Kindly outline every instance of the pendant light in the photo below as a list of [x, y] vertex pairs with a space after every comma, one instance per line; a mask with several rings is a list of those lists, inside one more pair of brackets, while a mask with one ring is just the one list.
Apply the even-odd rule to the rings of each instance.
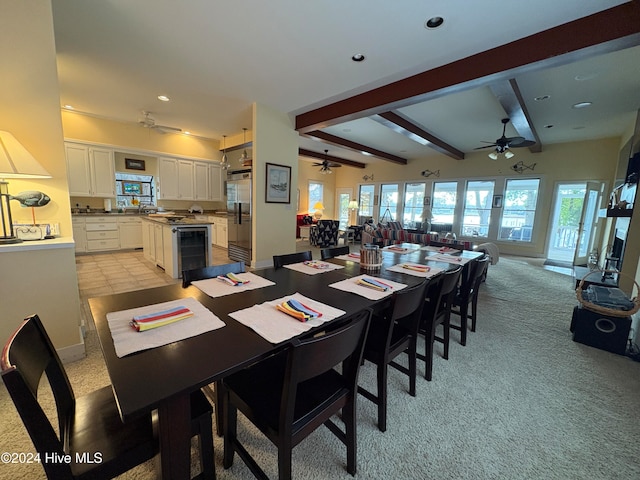
[[226, 135], [223, 135], [223, 155], [221, 160], [220, 163], [223, 170], [227, 170], [229, 168], [229, 164], [228, 159], [226, 153]]
[[[249, 160], [249, 158], [247, 153], [246, 146], [239, 160], [239, 162], [244, 166], [245, 166], [245, 162]], [[247, 128], [243, 128], [243, 145], [246, 144], [246, 132]]]

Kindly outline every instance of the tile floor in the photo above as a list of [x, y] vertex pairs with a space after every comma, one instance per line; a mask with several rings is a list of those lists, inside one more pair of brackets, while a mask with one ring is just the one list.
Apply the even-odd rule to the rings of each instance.
[[[92, 297], [161, 286], [181, 282], [181, 279], [173, 279], [166, 275], [163, 270], [144, 258], [142, 250], [129, 250], [125, 251], [104, 252], [93, 254], [76, 255], [76, 264], [81, 305], [81, 315], [83, 324], [87, 330], [95, 330], [87, 300]], [[213, 265], [228, 263], [232, 261], [228, 258], [226, 249], [213, 247]], [[309, 245], [308, 241], [296, 240], [296, 251], [313, 250], [313, 258], [320, 258], [319, 248]], [[359, 245], [354, 248], [359, 249]]]

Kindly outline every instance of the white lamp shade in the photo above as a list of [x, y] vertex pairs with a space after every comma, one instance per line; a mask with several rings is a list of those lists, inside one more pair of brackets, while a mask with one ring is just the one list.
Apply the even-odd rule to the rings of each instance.
[[0, 178], [6, 179], [9, 178], [51, 178], [51, 176], [10, 132], [0, 131]]
[[358, 204], [356, 200], [351, 200], [348, 205], [348, 209], [355, 210], [356, 210], [359, 208]]

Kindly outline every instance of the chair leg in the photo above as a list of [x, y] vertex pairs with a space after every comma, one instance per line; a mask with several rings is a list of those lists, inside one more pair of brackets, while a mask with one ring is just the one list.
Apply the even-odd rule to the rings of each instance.
[[381, 432], [386, 432], [387, 399], [387, 388], [388, 366], [386, 362], [383, 364], [379, 364], [377, 370], [377, 387], [378, 391], [377, 395], [378, 413], [378, 427]]
[[466, 346], [468, 324], [467, 320], [468, 316], [468, 303], [464, 303], [466, 304], [460, 305], [460, 320], [461, 334], [460, 343], [462, 346]]
[[449, 356], [450, 331], [450, 319], [448, 315], [442, 323], [443, 327], [444, 351], [443, 358], [447, 360], [448, 360]]
[[200, 461], [202, 474], [199, 478], [206, 480], [215, 480], [216, 476], [215, 472], [214, 451], [211, 418], [207, 416], [207, 418], [201, 418], [200, 421], [199, 439], [200, 455]]
[[425, 378], [428, 382], [432, 380], [433, 358], [434, 353], [435, 331], [435, 326], [432, 326], [430, 331], [429, 338], [425, 338]]
[[291, 480], [292, 472], [292, 447], [290, 438], [286, 439], [280, 438], [280, 441], [283, 442], [278, 449], [278, 476], [279, 480]]
[[408, 358], [409, 376], [409, 384], [410, 382], [409, 391], [410, 395], [416, 397], [416, 387], [417, 365], [417, 343], [414, 337], [407, 351]]
[[474, 332], [476, 331], [476, 326], [477, 306], [477, 298], [474, 298], [472, 301], [471, 325], [471, 331]]
[[229, 400], [228, 395], [222, 392], [224, 400], [222, 411], [224, 417], [223, 424], [224, 438], [223, 461], [223, 467], [226, 469], [230, 468], [233, 464], [234, 452], [234, 444], [236, 440], [237, 432], [237, 409]]
[[355, 408], [357, 395], [354, 395], [353, 399], [342, 409], [342, 416], [345, 426], [345, 440], [347, 452], [347, 470], [353, 477], [356, 473], [357, 469], [357, 438], [356, 421]]

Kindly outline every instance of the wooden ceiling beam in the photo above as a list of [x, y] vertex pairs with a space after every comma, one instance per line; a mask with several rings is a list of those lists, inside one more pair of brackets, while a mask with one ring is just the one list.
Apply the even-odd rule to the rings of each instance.
[[316, 131], [306, 132], [304, 135], [311, 138], [316, 138], [321, 140], [324, 142], [354, 151], [363, 154], [367, 154], [384, 160], [403, 165], [407, 165], [407, 159], [361, 144], [324, 132], [317, 130]]
[[518, 134], [528, 140], [537, 142], [528, 149], [533, 153], [538, 153], [542, 151], [542, 145], [539, 137], [531, 119], [518, 85], [515, 79], [510, 79], [507, 81], [496, 82], [489, 87], [502, 106]]
[[299, 155], [316, 159], [323, 161], [327, 160], [328, 161], [357, 168], [365, 169], [366, 164], [346, 159], [344, 159], [326, 154], [323, 152], [317, 152], [310, 150], [299, 148]]
[[513, 78], [516, 71], [531, 71], [565, 64], [597, 55], [640, 45], [640, 0], [633, 0], [617, 6], [456, 61], [298, 115], [295, 119], [295, 128], [301, 133], [306, 133], [337, 124], [393, 110], [441, 96], [489, 84], [498, 80]]
[[369, 118], [412, 140], [429, 147], [443, 154], [458, 160], [464, 159], [464, 153], [435, 136], [413, 123], [403, 116], [395, 112], [385, 112]]

